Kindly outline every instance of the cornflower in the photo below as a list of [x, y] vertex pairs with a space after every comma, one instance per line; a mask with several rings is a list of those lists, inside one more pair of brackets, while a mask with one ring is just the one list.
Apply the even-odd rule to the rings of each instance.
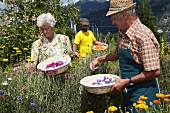
[[32, 107], [35, 106], [35, 103], [30, 103], [31, 108]]

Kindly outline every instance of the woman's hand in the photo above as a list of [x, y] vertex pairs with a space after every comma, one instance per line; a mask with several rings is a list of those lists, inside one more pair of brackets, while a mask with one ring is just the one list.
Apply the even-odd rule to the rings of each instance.
[[100, 62], [99, 58], [97, 58], [93, 60], [90, 64], [90, 69], [94, 71], [95, 70], [99, 68], [98, 65]]

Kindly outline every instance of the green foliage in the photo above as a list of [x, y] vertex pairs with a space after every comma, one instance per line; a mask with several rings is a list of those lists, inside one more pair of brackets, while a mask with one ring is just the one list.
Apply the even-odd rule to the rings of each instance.
[[156, 31], [158, 31], [158, 18], [155, 16], [154, 15], [151, 9], [150, 3], [149, 5], [150, 0], [139, 0], [139, 4], [137, 14], [143, 24], [144, 24], [148, 27], [149, 27], [156, 37], [159, 42], [160, 40], [160, 39], [163, 34]]
[[[32, 42], [38, 39], [39, 32], [40, 32], [38, 27], [36, 25], [36, 17], [40, 15], [41, 13], [45, 13], [49, 12], [50, 13], [55, 17], [56, 21], [56, 30], [55, 28], [56, 33], [65, 34], [70, 37], [70, 39], [74, 37], [75, 33], [74, 30], [69, 27], [69, 23], [71, 19], [75, 24], [79, 19], [79, 8], [74, 5], [75, 4], [64, 5], [60, 5], [60, 1], [58, 0], [45, 0], [47, 1], [39, 0], [34, 0], [32, 3], [32, 0], [8, 0], [5, 4], [5, 9], [1, 11], [0, 19], [2, 22], [0, 28], [1, 32], [2, 32], [0, 36], [0, 44], [1, 48], [0, 49], [0, 53], [4, 53], [0, 55], [0, 64], [2, 64], [2, 60], [4, 59], [8, 59], [8, 64], [11, 63], [15, 63], [22, 60], [28, 59], [27, 55], [30, 55], [30, 51]], [[12, 49], [15, 47], [19, 48], [16, 50]], [[24, 51], [24, 48], [28, 48], [26, 49]]]

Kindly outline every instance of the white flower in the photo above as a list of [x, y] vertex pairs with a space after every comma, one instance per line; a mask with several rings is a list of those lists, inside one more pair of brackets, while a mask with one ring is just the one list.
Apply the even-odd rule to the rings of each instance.
[[7, 79], [11, 81], [13, 79], [10, 77]]
[[9, 82], [5, 81], [1, 84], [4, 85], [8, 85], [8, 83]]

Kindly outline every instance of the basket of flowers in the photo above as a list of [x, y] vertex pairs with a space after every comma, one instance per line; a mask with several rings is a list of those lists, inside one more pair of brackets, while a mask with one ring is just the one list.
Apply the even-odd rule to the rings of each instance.
[[96, 45], [91, 47], [93, 48], [91, 49], [96, 50], [104, 50], [108, 48], [105, 46]]
[[96, 74], [98, 75], [93, 75], [85, 77], [84, 78], [80, 80], [80, 84], [90, 93], [100, 94], [107, 93], [111, 90], [110, 89], [114, 83], [115, 78], [120, 78], [120, 77], [115, 75], [109, 74]]
[[47, 59], [43, 61], [38, 64], [37, 69], [38, 69], [45, 72], [55, 72], [55, 74], [60, 74], [64, 72], [68, 69], [69, 65], [69, 64], [71, 61], [71, 60], [70, 56], [66, 55], [62, 55], [64, 56], [55, 56]]

